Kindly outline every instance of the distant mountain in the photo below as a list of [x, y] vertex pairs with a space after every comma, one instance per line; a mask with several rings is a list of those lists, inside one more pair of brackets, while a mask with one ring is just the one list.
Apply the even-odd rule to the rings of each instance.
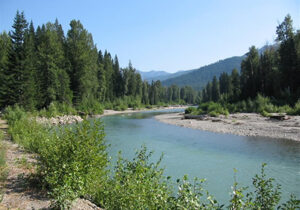
[[153, 70], [148, 72], [138, 71], [140, 73], [143, 80], [146, 80], [151, 82], [153, 79], [154, 81], [159, 80], [156, 78], [167, 77], [169, 77], [167, 76], [172, 74], [164, 71], [155, 71]]
[[155, 71], [153, 70], [148, 72], [138, 71], [140, 73], [143, 80], [147, 80], [148, 82], [160, 80], [160, 81], [164, 81], [164, 80], [176, 77], [187, 73], [193, 70], [183, 71], [179, 71], [175, 73], [170, 73], [163, 71]]
[[194, 89], [199, 90], [204, 87], [207, 83], [207, 82], [212, 80], [214, 76], [215, 76], [219, 77], [221, 73], [225, 72], [230, 73], [235, 68], [239, 70], [240, 72], [241, 61], [245, 58], [245, 54], [244, 56], [237, 56], [218, 61], [212, 64], [204, 66], [198, 69], [193, 70], [185, 71], [185, 73], [181, 75], [175, 75], [177, 76], [162, 81], [162, 85], [167, 86], [171, 86], [169, 85], [175, 84], [181, 87], [184, 86], [188, 85], [193, 87]]
[[[142, 78], [150, 82], [152, 81], [160, 80], [163, 86], [170, 86], [175, 84], [181, 87], [186, 85], [191, 86], [195, 89], [198, 90], [202, 89], [208, 82], [212, 80], [214, 76], [219, 77], [221, 73], [225, 72], [230, 74], [235, 67], [240, 72], [241, 63], [243, 59], [247, 56], [247, 52], [244, 56], [236, 56], [232, 57], [201, 67], [197, 69], [181, 71], [174, 73], [170, 73], [163, 71], [157, 71], [143, 72], [139, 71], [141, 74]], [[266, 45], [259, 49], [258, 50], [259, 54], [261, 54], [270, 47], [279, 47], [275, 44], [270, 45]]]

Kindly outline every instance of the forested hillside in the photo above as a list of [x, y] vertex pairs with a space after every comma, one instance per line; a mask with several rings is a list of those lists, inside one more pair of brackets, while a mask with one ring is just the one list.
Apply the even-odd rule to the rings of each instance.
[[206, 84], [208, 81], [212, 80], [214, 76], [219, 76], [222, 72], [226, 72], [228, 73], [232, 71], [232, 69], [240, 69], [240, 67], [242, 60], [246, 57], [244, 56], [237, 56], [229, 58], [228, 58], [206, 66], [200, 68], [196, 70], [192, 70], [185, 74], [181, 75], [162, 81], [163, 86], [169, 86], [174, 84], [179, 86], [180, 87], [188, 85], [197, 90], [201, 90]]
[[120, 68], [117, 55], [113, 57], [108, 51], [103, 52], [97, 49], [92, 36], [83, 26], [79, 20], [72, 20], [70, 23], [70, 28], [65, 35], [61, 25], [57, 20], [53, 23], [49, 22], [35, 28], [33, 23], [28, 23], [23, 12], [17, 12], [13, 24], [12, 29], [9, 33], [3, 32], [0, 35], [0, 108], [16, 104], [23, 106], [27, 110], [32, 110], [46, 108], [53, 103], [63, 104], [66, 106], [74, 106], [76, 109], [88, 112], [97, 112], [101, 107], [123, 109], [128, 107], [139, 107], [142, 105], [162, 105], [170, 103], [195, 103], [197, 97], [197, 93], [189, 87], [182, 87], [181, 89], [176, 86], [167, 88], [163, 87], [159, 81], [149, 83], [142, 80], [141, 76], [132, 65], [131, 63], [125, 68]]
[[[286, 112], [292, 114], [300, 114], [300, 30], [297, 31], [293, 28], [291, 16], [287, 15], [282, 23], [276, 29], [277, 39], [276, 37], [277, 44], [269, 47], [265, 47], [263, 53], [253, 46], [249, 48], [247, 55], [241, 64], [241, 72], [234, 68], [231, 73], [223, 72], [219, 77], [214, 76], [212, 80], [208, 82], [202, 91], [201, 98], [202, 103], [211, 101], [221, 103], [222, 107], [226, 107], [233, 112], [237, 111], [242, 112], [260, 112], [265, 115], [271, 112]], [[290, 106], [295, 106], [293, 111]]]

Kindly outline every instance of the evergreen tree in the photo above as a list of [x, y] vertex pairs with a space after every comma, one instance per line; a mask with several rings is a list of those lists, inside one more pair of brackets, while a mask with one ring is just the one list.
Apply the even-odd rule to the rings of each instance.
[[232, 90], [232, 94], [231, 101], [234, 102], [238, 101], [240, 97], [241, 92], [240, 85], [240, 76], [237, 69], [233, 69], [232, 73], [231, 74]]
[[208, 82], [206, 86], [206, 91], [207, 101], [211, 101], [212, 99], [212, 86], [211, 82]]
[[75, 104], [79, 104], [82, 102], [89, 102], [95, 100], [97, 96], [98, 84], [98, 72], [97, 63], [98, 53], [91, 34], [87, 32], [87, 31], [79, 21], [72, 20], [70, 23], [71, 28], [67, 34], [67, 53], [71, 66], [69, 73], [71, 81], [71, 89], [73, 92], [74, 96], [73, 100]]
[[7, 105], [7, 102], [6, 97], [8, 93], [9, 90], [7, 88], [7, 82], [8, 78], [7, 78], [9, 59], [9, 52], [11, 48], [11, 42], [10, 38], [6, 32], [4, 32], [0, 34], [0, 82], [0, 108], [2, 108]]
[[299, 86], [300, 87], [299, 83], [300, 79], [300, 68], [298, 68], [297, 63], [297, 55], [295, 39], [294, 30], [292, 24], [292, 20], [290, 15], [287, 15], [282, 23], [278, 26], [276, 31], [277, 35], [277, 39], [276, 40], [280, 43], [279, 52], [279, 68], [281, 72], [282, 83], [281, 87], [289, 89], [292, 93], [296, 93], [296, 92]]
[[113, 80], [114, 90], [114, 95], [115, 97], [119, 97], [123, 95], [122, 92], [123, 92], [122, 88], [123, 86], [122, 75], [120, 69], [117, 55], [116, 54], [113, 62], [113, 66], [114, 72], [113, 78], [114, 82]]
[[258, 91], [258, 87], [259, 63], [259, 55], [257, 50], [253, 45], [249, 50], [249, 52], [246, 58], [242, 61], [241, 68], [241, 80], [242, 98], [245, 99], [249, 97], [253, 98], [257, 95]]
[[106, 82], [104, 69], [103, 60], [103, 56], [101, 50], [98, 52], [97, 65], [97, 76], [98, 84], [97, 97], [99, 101], [103, 102], [105, 101], [106, 87]]
[[105, 99], [108, 101], [113, 101], [114, 97], [114, 77], [113, 79], [114, 74], [113, 63], [110, 53], [109, 53], [106, 51], [105, 50], [103, 61], [103, 67], [105, 76], [106, 84]]
[[11, 41], [11, 48], [9, 52], [9, 56], [8, 71], [4, 74], [6, 74], [6, 79], [5, 83], [6, 89], [4, 99], [6, 105], [12, 105], [21, 102], [24, 91], [24, 86], [26, 75], [25, 76], [24, 66], [25, 54], [24, 47], [25, 35], [27, 30], [28, 24], [22, 11], [20, 14], [18, 10], [14, 20], [13, 29], [9, 34]]
[[217, 102], [219, 100], [220, 96], [219, 84], [217, 80], [216, 76], [214, 76], [213, 79], [211, 91], [212, 95], [212, 101]]
[[35, 37], [35, 33], [33, 23], [31, 22], [28, 30], [25, 36], [24, 45], [25, 58], [24, 63], [24, 95], [23, 93], [21, 104], [28, 110], [35, 110], [37, 107], [40, 99], [39, 94], [41, 90], [40, 90], [38, 85], [39, 81], [38, 75], [37, 72], [37, 57], [36, 52]]
[[149, 85], [147, 81], [145, 81], [143, 82], [142, 95], [142, 103], [145, 104], [149, 104]]
[[54, 25], [50, 23], [47, 23], [44, 34], [42, 37], [42, 41], [38, 47], [38, 59], [39, 77], [41, 81], [42, 96], [41, 105], [43, 107], [48, 106], [52, 102], [56, 101], [63, 102], [69, 102], [71, 99], [71, 92], [69, 88], [69, 84], [70, 82], [69, 77], [65, 68], [65, 56], [64, 52], [63, 47], [60, 41]]

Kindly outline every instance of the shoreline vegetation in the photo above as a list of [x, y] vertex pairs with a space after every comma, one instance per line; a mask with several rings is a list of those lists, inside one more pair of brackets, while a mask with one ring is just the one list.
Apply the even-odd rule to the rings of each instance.
[[[112, 167], [108, 157], [104, 131], [101, 121], [95, 119], [91, 121], [85, 120], [72, 126], [45, 126], [34, 121], [31, 113], [26, 112], [17, 106], [5, 109], [4, 116], [9, 125], [8, 132], [14, 142], [22, 146], [24, 150], [33, 154], [37, 157], [34, 172], [29, 176], [36, 187], [47, 191], [52, 201], [52, 207], [63, 209], [68, 209], [77, 198], [84, 198], [105, 209], [223, 209], [274, 209], [299, 209], [300, 201], [293, 194], [288, 201], [281, 201], [280, 186], [275, 184], [275, 180], [266, 176], [265, 171], [266, 164], [262, 165], [261, 171], [253, 177], [252, 184], [255, 190], [251, 193], [244, 187], [240, 187], [235, 178], [232, 189], [231, 198], [226, 206], [220, 203], [209, 193], [203, 187], [205, 179], [190, 180], [186, 175], [174, 183], [164, 173], [164, 169], [160, 167], [162, 157], [156, 162], [150, 162], [151, 153], [143, 146], [132, 160], [123, 159], [120, 152], [116, 166]], [[109, 115], [120, 112], [110, 112]]]
[[[178, 109], [185, 109], [189, 107], [190, 106], [184, 105], [172, 105], [168, 106], [159, 106], [152, 108], [147, 108], [149, 109], [144, 108], [138, 109], [127, 108], [126, 110], [117, 110], [105, 109], [102, 114], [88, 115], [84, 115], [89, 117], [90, 118], [100, 118], [104, 116], [107, 116], [119, 114], [127, 114], [140, 112], [147, 111], [153, 111], [157, 110], [157, 111], [161, 110]], [[62, 115], [50, 117], [44, 116], [36, 116], [35, 118], [37, 122], [42, 124], [57, 125], [61, 125], [82, 122], [84, 117], [85, 116], [75, 115], [62, 114], [64, 113], [60, 114]]]

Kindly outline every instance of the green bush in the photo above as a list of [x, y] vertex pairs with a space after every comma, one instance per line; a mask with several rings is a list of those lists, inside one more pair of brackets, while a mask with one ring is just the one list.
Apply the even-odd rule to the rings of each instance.
[[198, 110], [194, 107], [187, 107], [189, 108], [185, 109], [185, 114], [191, 114], [196, 112]]
[[45, 140], [44, 144], [39, 149], [39, 158], [38, 171], [43, 177], [43, 181], [45, 186], [49, 187], [51, 194], [56, 200], [56, 205], [61, 207], [78, 197], [93, 196], [98, 188], [102, 188], [106, 174], [107, 159], [106, 148], [104, 141], [104, 133], [102, 124], [98, 121], [89, 122], [85, 120], [83, 123], [70, 127], [61, 128], [56, 132], [50, 133], [50, 138]]
[[99, 114], [103, 114], [103, 110], [104, 110], [103, 106], [97, 100], [93, 99], [84, 98], [81, 103], [77, 106], [77, 110], [85, 113], [86, 114], [92, 115]]
[[[28, 118], [26, 113], [20, 107], [13, 107], [6, 110], [5, 114], [10, 124], [9, 132], [15, 141], [22, 145], [27, 149], [38, 154], [37, 171], [41, 182], [54, 198], [56, 207], [67, 208], [72, 200], [79, 197], [86, 197], [106, 209], [223, 209], [221, 205], [202, 187], [204, 180], [195, 179], [192, 184], [185, 175], [182, 180], [177, 180], [178, 192], [174, 194], [173, 185], [168, 177], [164, 176], [164, 170], [160, 167], [161, 157], [157, 163], [150, 163], [152, 152], [148, 153], [143, 146], [132, 161], [124, 160], [120, 155], [115, 170], [109, 172], [108, 161], [104, 139], [103, 125], [98, 121], [88, 121], [70, 126], [52, 128], [43, 126]], [[295, 196], [291, 196], [290, 200], [278, 207], [280, 199], [280, 186], [274, 186], [274, 179], [266, 177], [263, 163], [261, 173], [253, 178], [254, 191], [244, 195], [245, 188], [238, 188], [238, 182], [234, 181], [232, 196], [228, 209], [235, 209], [288, 209], [299, 209], [300, 202]], [[220, 109], [220, 105], [208, 104], [206, 110], [213, 112]]]
[[227, 108], [219, 103], [211, 102], [207, 102], [199, 105], [196, 112], [195, 113], [199, 115], [203, 114], [207, 114], [213, 117], [216, 117], [220, 115], [229, 115]]
[[18, 121], [24, 118], [26, 118], [27, 114], [24, 109], [18, 106], [19, 105], [13, 105], [15, 106], [10, 107], [12, 106], [7, 107], [4, 111], [4, 118], [7, 120], [8, 124], [13, 125]]
[[299, 101], [295, 104], [293, 109], [288, 111], [287, 113], [290, 115], [300, 115], [300, 100], [297, 100]]
[[140, 151], [136, 153], [136, 157], [131, 161], [125, 160], [119, 155], [116, 168], [112, 176], [104, 188], [100, 188], [96, 198], [96, 202], [107, 209], [168, 209], [169, 204], [167, 202], [172, 193], [168, 180], [163, 174], [163, 169], [159, 167], [161, 159], [155, 164], [148, 161], [152, 154], [153, 153], [147, 153], [146, 148], [142, 147]]

